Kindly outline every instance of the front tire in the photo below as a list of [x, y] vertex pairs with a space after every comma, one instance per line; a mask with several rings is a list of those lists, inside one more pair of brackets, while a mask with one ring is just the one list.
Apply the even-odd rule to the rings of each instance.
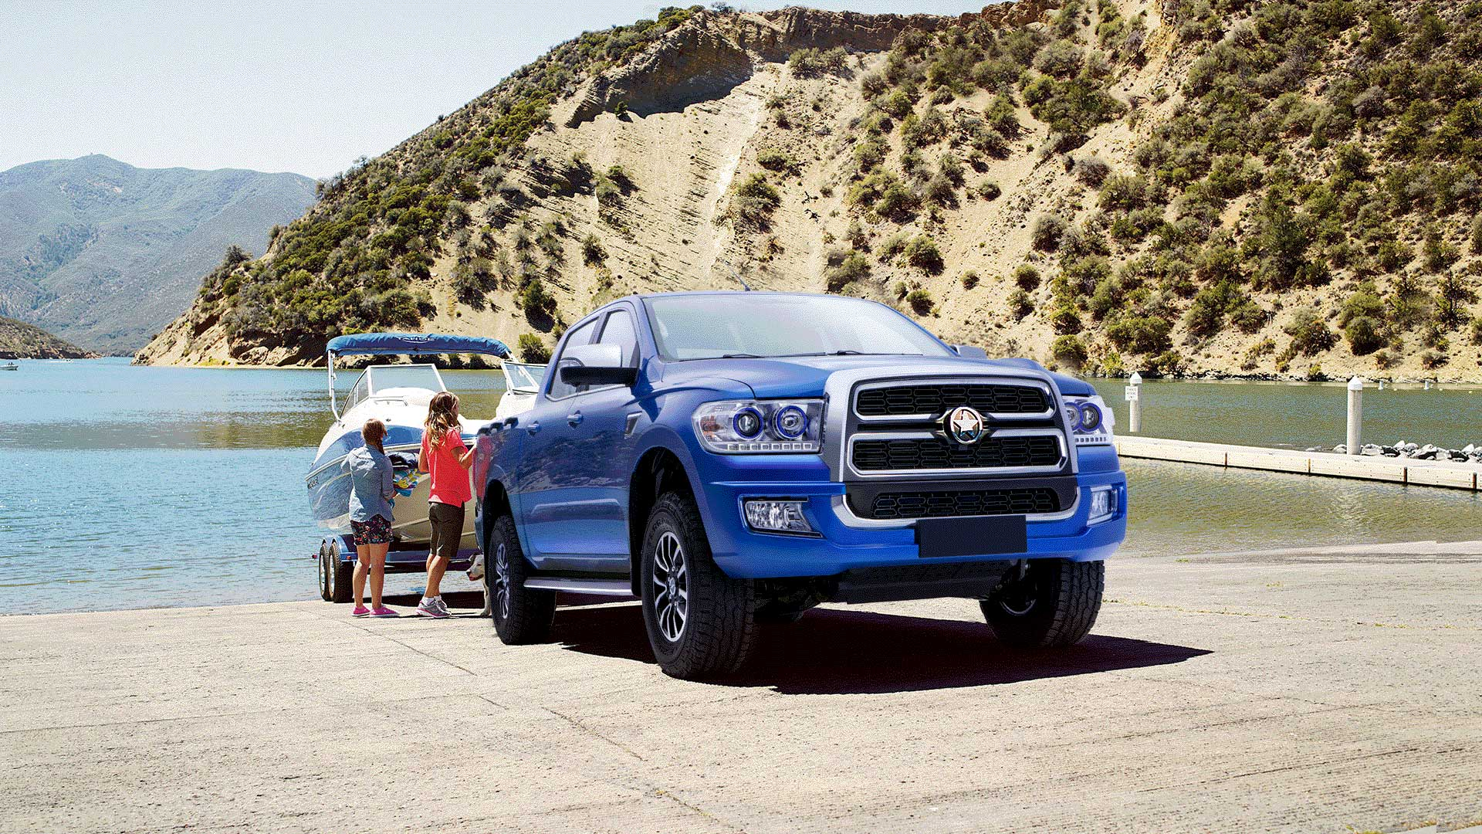
[[317, 567], [319, 590], [323, 601], [329, 602], [333, 600], [332, 581], [332, 572], [329, 560], [329, 553], [330, 547], [328, 541], [322, 541], [317, 560]]
[[1001, 584], [980, 606], [989, 625], [998, 639], [1009, 646], [1028, 649], [1071, 646], [1084, 638], [1094, 625], [1102, 600], [1104, 588], [1104, 561], [1076, 562], [1058, 559], [1030, 560], [1025, 576]]
[[530, 565], [523, 555], [513, 519], [507, 514], [498, 517], [491, 532], [485, 557], [485, 577], [494, 628], [503, 643], [517, 645], [543, 642], [549, 639], [553, 624], [556, 600], [556, 592], [524, 588], [524, 583], [530, 572]]
[[755, 590], [751, 581], [730, 578], [715, 564], [693, 498], [672, 492], [661, 495], [648, 518], [641, 554], [640, 581], [643, 614], [652, 650], [663, 672], [679, 679], [695, 680], [734, 673], [744, 665], [755, 643]]

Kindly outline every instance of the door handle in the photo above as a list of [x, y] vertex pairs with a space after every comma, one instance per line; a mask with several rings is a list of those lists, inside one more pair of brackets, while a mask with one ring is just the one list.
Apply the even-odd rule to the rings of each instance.
[[567, 416], [567, 421], [570, 426], [574, 427], [580, 424], [584, 418], [581, 412], [578, 410]]
[[527, 431], [531, 436], [539, 432], [541, 427], [539, 421], [533, 421], [526, 426]]

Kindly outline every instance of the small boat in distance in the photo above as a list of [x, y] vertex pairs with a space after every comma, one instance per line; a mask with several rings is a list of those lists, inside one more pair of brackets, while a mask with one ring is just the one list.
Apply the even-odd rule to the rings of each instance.
[[20, 368], [19, 364], [13, 361], [9, 361], [4, 364], [0, 364], [0, 371], [16, 371]]
[[[324, 599], [342, 602], [350, 598], [350, 573], [355, 556], [348, 515], [351, 479], [342, 465], [347, 454], [364, 445], [360, 427], [369, 419], [379, 419], [388, 426], [384, 447], [393, 464], [398, 484], [409, 486], [412, 494], [396, 496], [391, 522], [393, 542], [385, 564], [389, 573], [425, 570], [431, 528], [428, 519], [429, 477], [415, 470], [429, 404], [435, 394], [448, 390], [437, 367], [429, 363], [374, 365], [364, 369], [341, 404], [336, 398], [336, 358], [355, 355], [428, 356], [443, 354], [477, 354], [508, 358], [509, 350], [502, 342], [489, 338], [431, 334], [371, 333], [337, 336], [327, 344], [328, 391], [335, 420], [323, 438], [305, 481], [314, 522], [332, 533], [323, 539], [318, 553], [320, 590]], [[474, 511], [468, 507], [458, 559], [449, 570], [465, 570], [478, 551], [473, 530]], [[460, 415], [463, 436], [470, 444], [479, 427], [490, 421]]]

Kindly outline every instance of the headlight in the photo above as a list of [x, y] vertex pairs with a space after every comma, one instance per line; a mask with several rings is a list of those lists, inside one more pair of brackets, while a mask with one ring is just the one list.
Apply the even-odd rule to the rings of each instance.
[[693, 417], [694, 430], [704, 446], [712, 452], [729, 454], [748, 453], [817, 453], [821, 447], [823, 404], [822, 400], [789, 400], [785, 401], [724, 401], [707, 403], [698, 408]]
[[1114, 423], [1114, 415], [1099, 395], [1063, 397], [1066, 421], [1076, 445], [1089, 445], [1108, 444], [1112, 442]]

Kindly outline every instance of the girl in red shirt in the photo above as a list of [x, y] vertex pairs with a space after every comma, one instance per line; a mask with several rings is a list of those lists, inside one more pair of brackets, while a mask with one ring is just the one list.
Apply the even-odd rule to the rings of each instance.
[[431, 487], [429, 513], [431, 544], [427, 565], [427, 586], [417, 609], [419, 615], [436, 618], [448, 618], [451, 614], [441, 597], [440, 583], [449, 564], [457, 555], [462, 536], [466, 503], [473, 497], [468, 473], [475, 452], [462, 442], [458, 398], [450, 392], [440, 392], [432, 398], [424, 428], [418, 466], [419, 470], [430, 474]]

